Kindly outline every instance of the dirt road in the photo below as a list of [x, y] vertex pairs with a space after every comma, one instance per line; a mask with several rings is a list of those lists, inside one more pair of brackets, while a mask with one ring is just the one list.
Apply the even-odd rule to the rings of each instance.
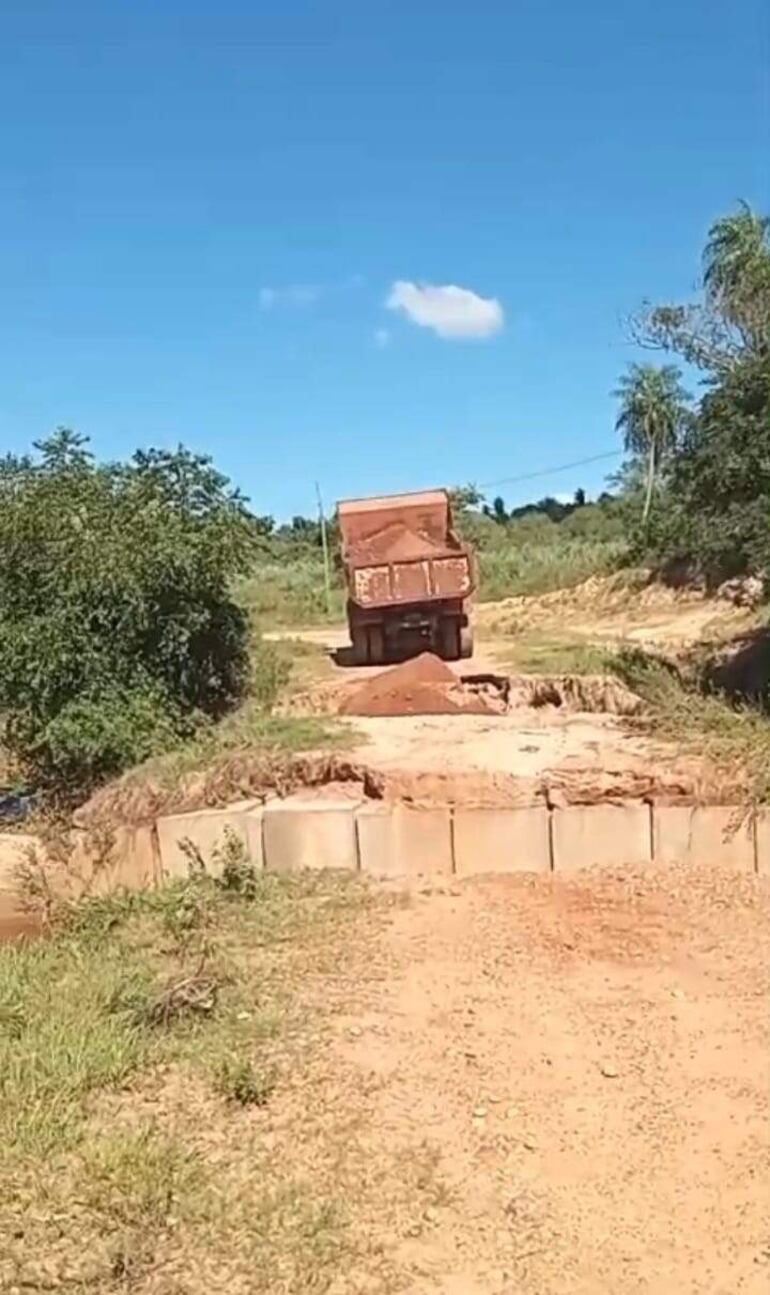
[[[730, 786], [724, 770], [715, 771], [692, 749], [652, 741], [603, 702], [599, 686], [597, 704], [588, 709], [570, 705], [516, 706], [506, 715], [412, 715], [356, 717], [353, 724], [361, 742], [351, 749], [351, 758], [385, 775], [395, 794], [472, 803], [531, 803], [544, 795], [585, 802], [609, 798], [704, 796], [716, 800], [740, 794], [740, 785]], [[632, 596], [622, 586], [605, 579], [538, 598], [516, 598], [475, 608], [476, 649], [472, 660], [451, 663], [457, 675], [540, 670], [538, 659], [546, 659], [545, 673], [571, 680], [570, 661], [593, 648], [601, 671], [600, 649], [623, 642], [666, 648], [682, 647], [710, 634], [723, 635], [744, 625], [750, 613], [703, 597], [650, 586]], [[341, 697], [382, 668], [340, 668], [334, 655], [348, 643], [347, 630], [342, 626], [286, 632], [330, 653], [326, 676], [293, 700], [295, 710], [336, 710]]]
[[[583, 876], [575, 881], [512, 877], [417, 895], [367, 951], [362, 1010], [341, 1020], [337, 1061], [373, 1181], [379, 1182], [369, 1241], [404, 1282], [381, 1287], [368, 1269], [339, 1292], [403, 1289], [416, 1295], [663, 1295], [761, 1295], [770, 1281], [768, 1126], [770, 1051], [768, 1032], [768, 897], [755, 878], [678, 872], [630, 874]], [[434, 1156], [420, 1202], [406, 1201], [394, 1167]]]

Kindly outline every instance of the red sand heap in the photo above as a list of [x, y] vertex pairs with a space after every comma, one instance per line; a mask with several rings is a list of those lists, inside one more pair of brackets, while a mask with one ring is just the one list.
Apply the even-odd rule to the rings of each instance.
[[399, 716], [497, 713], [496, 709], [486, 697], [465, 687], [449, 666], [436, 656], [427, 652], [407, 662], [370, 678], [353, 692], [340, 706], [340, 713], [363, 716]]
[[446, 551], [446, 545], [424, 531], [414, 530], [402, 522], [394, 522], [373, 535], [357, 542], [351, 546], [351, 556], [357, 564], [372, 564], [416, 560], [422, 560], [433, 555], [439, 556]]

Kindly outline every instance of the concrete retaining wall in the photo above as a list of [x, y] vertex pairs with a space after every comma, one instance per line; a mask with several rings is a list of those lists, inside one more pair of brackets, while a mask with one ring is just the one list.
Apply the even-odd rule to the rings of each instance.
[[250, 809], [237, 806], [158, 821], [161, 856], [171, 847], [174, 832], [188, 836], [208, 858], [215, 838], [229, 828], [243, 837], [242, 819], [251, 824], [248, 853], [257, 866], [280, 871], [308, 868], [342, 868], [381, 877], [404, 875], [468, 875], [489, 873], [575, 871], [585, 867], [681, 863], [724, 866], [739, 871], [770, 871], [770, 811], [750, 815], [741, 807], [687, 806], [657, 806], [645, 803], [578, 805], [549, 809], [543, 805], [524, 808], [440, 806], [295, 796]]
[[[163, 817], [153, 826], [117, 829], [109, 857], [97, 867], [91, 859], [89, 841], [75, 842], [74, 858], [81, 878], [78, 893], [105, 893], [114, 889], [152, 886], [166, 879], [188, 875], [190, 843], [211, 871], [222, 862], [218, 852], [230, 832], [256, 868], [279, 871], [326, 868], [362, 871], [376, 878], [404, 875], [467, 875], [521, 872], [573, 872], [584, 867], [688, 863], [770, 874], [770, 809], [751, 814], [741, 807], [662, 805], [634, 803], [529, 808], [428, 806], [295, 795], [266, 802], [246, 801], [226, 807]], [[0, 899], [8, 910], [18, 892], [16, 870], [32, 846], [43, 850], [34, 836], [0, 835]]]

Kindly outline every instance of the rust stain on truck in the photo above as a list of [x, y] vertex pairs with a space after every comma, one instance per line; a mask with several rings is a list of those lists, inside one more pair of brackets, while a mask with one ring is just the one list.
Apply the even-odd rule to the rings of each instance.
[[466, 605], [474, 589], [474, 565], [472, 551], [460, 541], [454, 530], [448, 490], [436, 490], [340, 501], [337, 508], [348, 597], [348, 621], [355, 662], [373, 664], [404, 659], [429, 649], [449, 660], [472, 655], [472, 640]]

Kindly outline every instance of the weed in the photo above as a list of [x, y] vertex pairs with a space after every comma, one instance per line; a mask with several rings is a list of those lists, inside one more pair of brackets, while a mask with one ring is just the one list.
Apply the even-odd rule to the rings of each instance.
[[259, 1073], [247, 1059], [236, 1057], [226, 1057], [219, 1062], [214, 1079], [215, 1090], [228, 1100], [243, 1106], [255, 1105], [262, 1108], [267, 1105], [276, 1087], [276, 1073], [273, 1067]]
[[121, 1084], [148, 1053], [148, 1040], [124, 1012], [115, 1011], [116, 1000], [137, 994], [141, 975], [139, 964], [117, 944], [107, 947], [61, 937], [26, 947], [0, 950], [0, 1000], [13, 1028], [0, 1031], [0, 1155], [19, 1149], [45, 1154], [68, 1142], [80, 1126], [83, 1101], [92, 1090]]
[[203, 1168], [197, 1157], [173, 1140], [163, 1136], [154, 1125], [146, 1125], [135, 1131], [117, 1133], [88, 1141], [81, 1153], [87, 1202], [91, 1208], [123, 1227], [157, 1227], [163, 1225], [182, 1199], [199, 1187]]
[[250, 859], [243, 841], [230, 829], [226, 828], [222, 844], [216, 847], [213, 853], [213, 862], [218, 875], [217, 884], [224, 892], [249, 900], [255, 899], [258, 893], [259, 875]]

